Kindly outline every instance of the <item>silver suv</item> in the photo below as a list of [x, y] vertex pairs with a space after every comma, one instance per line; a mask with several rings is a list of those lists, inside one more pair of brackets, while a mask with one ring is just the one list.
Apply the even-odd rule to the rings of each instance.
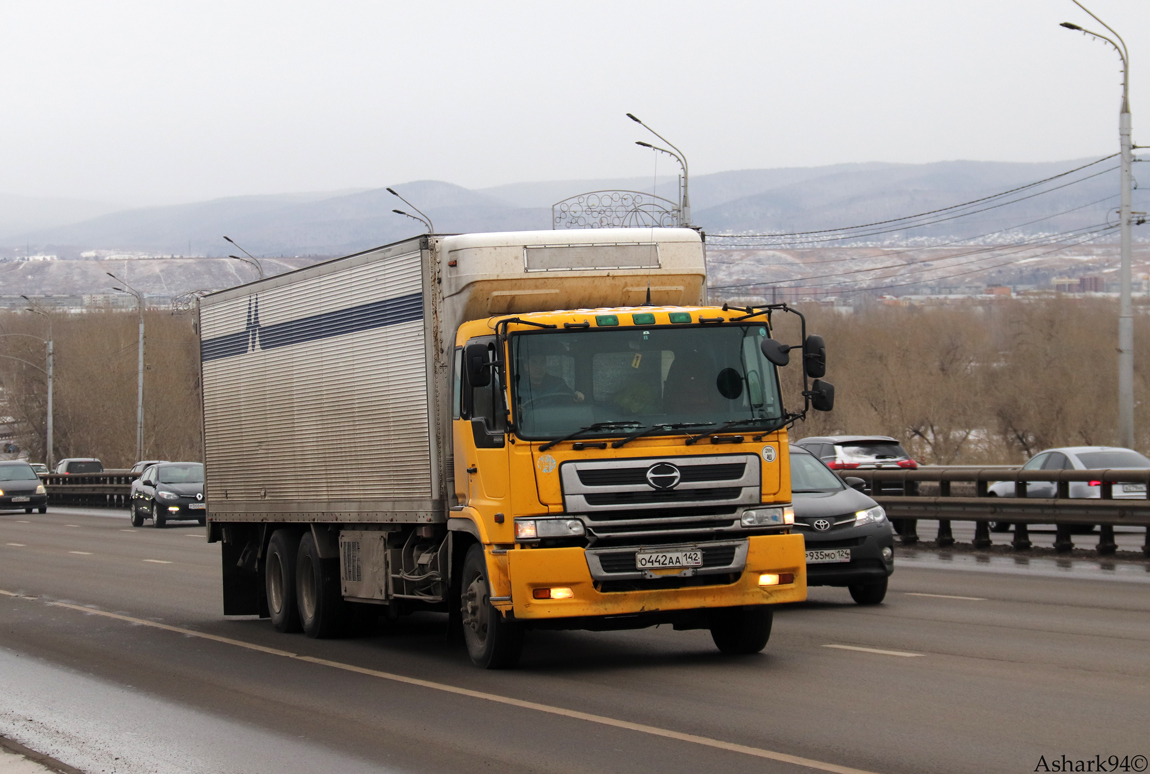
[[[838, 436], [809, 437], [794, 442], [794, 444], [808, 450], [833, 470], [880, 469], [916, 469], [918, 465], [903, 448], [897, 439], [885, 436], [844, 435]], [[901, 486], [887, 483], [884, 487], [876, 487], [871, 495], [897, 495], [905, 493]], [[917, 494], [917, 482], [914, 486]]]

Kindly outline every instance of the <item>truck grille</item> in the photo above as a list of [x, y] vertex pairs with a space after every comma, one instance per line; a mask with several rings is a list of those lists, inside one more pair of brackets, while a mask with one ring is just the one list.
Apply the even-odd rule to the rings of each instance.
[[[649, 465], [641, 467], [633, 467], [612, 469], [578, 470], [578, 477], [581, 484], [588, 487], [640, 485], [647, 485], [646, 472]], [[681, 483], [730, 481], [741, 479], [745, 473], [746, 462], [719, 464], [703, 464], [682, 468]]]

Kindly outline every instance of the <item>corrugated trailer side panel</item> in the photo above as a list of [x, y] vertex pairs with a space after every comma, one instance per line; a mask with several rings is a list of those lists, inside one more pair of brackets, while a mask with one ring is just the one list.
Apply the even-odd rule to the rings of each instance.
[[205, 299], [200, 310], [208, 509], [213, 521], [434, 521], [443, 518], [438, 463], [433, 464], [436, 443], [431, 434], [435, 402], [430, 395], [431, 314], [433, 284], [423, 278], [428, 255], [417, 248], [403, 252], [386, 248], [330, 262]]

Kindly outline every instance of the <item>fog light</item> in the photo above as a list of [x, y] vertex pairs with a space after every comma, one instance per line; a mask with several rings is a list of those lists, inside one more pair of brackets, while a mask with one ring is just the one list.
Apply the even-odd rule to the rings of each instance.
[[784, 585], [794, 583], [794, 573], [782, 573], [780, 574], [761, 574], [759, 580], [759, 586], [765, 586]]
[[574, 597], [572, 589], [567, 587], [556, 587], [552, 588], [538, 588], [533, 590], [533, 598], [541, 600], [552, 599], [570, 599]]
[[179, 506], [169, 506], [168, 509], [171, 512], [176, 512], [180, 510]]
[[884, 547], [881, 552], [883, 560], [888, 562], [892, 560], [893, 556], [893, 550], [889, 547]]

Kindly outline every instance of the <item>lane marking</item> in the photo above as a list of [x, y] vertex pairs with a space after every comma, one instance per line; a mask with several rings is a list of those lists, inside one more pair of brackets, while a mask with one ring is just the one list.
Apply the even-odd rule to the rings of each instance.
[[10, 542], [10, 543], [5, 544], [8, 546], [17, 547], [26, 547], [26, 544]]
[[17, 520], [16, 523], [28, 524], [32, 523], [31, 522], [24, 520]]
[[148, 559], [144, 559], [143, 562], [151, 563], [164, 564], [172, 564], [172, 562], [163, 560]]
[[66, 524], [63, 526], [67, 527], [74, 528], [79, 528], [80, 525], [70, 524]]
[[907, 652], [895, 651], [837, 644], [826, 644], [822, 646], [826, 648], [854, 651], [899, 657], [921, 657], [926, 654]]
[[69, 551], [70, 554], [83, 555], [92, 555], [92, 552], [80, 551], [76, 551], [72, 550], [74, 551]]
[[937, 594], [910, 592], [906, 592], [905, 595], [912, 596], [945, 599], [972, 601], [988, 601], [984, 598], [966, 596]]
[[198, 539], [201, 540], [205, 540], [205, 536], [201, 535], [191, 534], [186, 534], [182, 536]]
[[[245, 649], [394, 682], [587, 722], [620, 729], [775, 761], [833, 774], [877, 774], [869, 771], [769, 750], [617, 719], [460, 687], [303, 655], [217, 635], [63, 602], [47, 602], [48, 605], [145, 626], [230, 645]], [[25, 595], [0, 590], [0, 594], [15, 597], [25, 597]]]
[[129, 528], [125, 529], [120, 529], [119, 531], [135, 533], [139, 531], [135, 528]]

